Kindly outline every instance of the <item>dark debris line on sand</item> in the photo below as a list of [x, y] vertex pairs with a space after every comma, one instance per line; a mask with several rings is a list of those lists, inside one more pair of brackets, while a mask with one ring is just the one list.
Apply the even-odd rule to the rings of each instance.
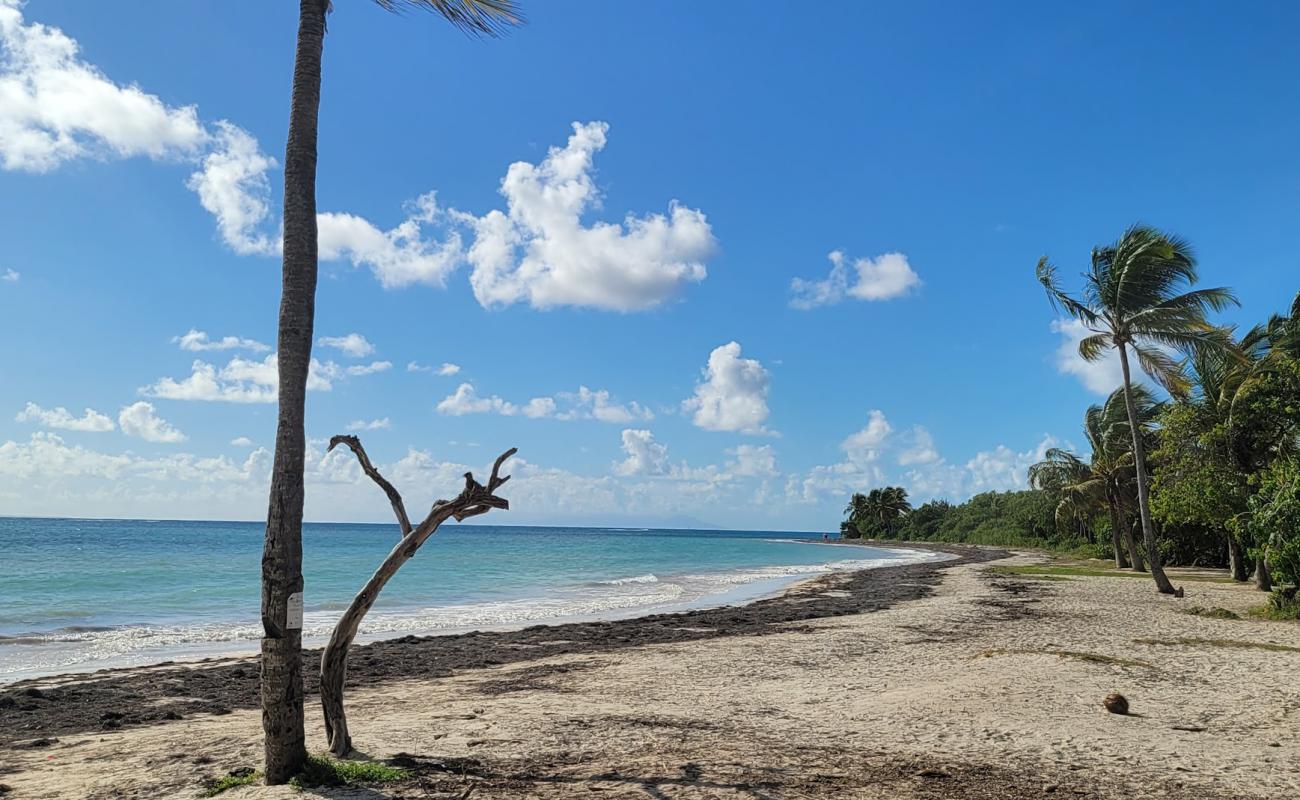
[[[927, 596], [941, 580], [942, 572], [959, 564], [983, 562], [1007, 556], [1005, 551], [956, 546], [927, 546], [957, 556], [949, 561], [902, 565], [825, 576], [801, 590], [743, 605], [652, 615], [625, 620], [533, 626], [522, 630], [422, 637], [408, 636], [355, 647], [349, 662], [348, 687], [371, 686], [398, 679], [447, 677], [456, 671], [527, 661], [558, 655], [603, 653], [641, 645], [693, 641], [729, 636], [759, 636], [799, 629], [788, 623], [874, 611]], [[195, 713], [219, 714], [258, 707], [258, 668], [256, 656], [232, 662], [104, 671], [68, 680], [67, 685], [38, 689], [33, 684], [49, 684], [48, 678], [14, 684], [0, 694], [0, 747], [44, 737], [109, 730], [127, 726], [162, 724]], [[319, 649], [304, 652], [304, 674], [309, 694], [315, 693], [318, 682]]]

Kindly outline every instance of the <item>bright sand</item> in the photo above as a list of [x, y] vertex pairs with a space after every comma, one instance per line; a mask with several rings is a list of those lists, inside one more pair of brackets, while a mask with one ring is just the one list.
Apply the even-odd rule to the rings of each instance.
[[[1263, 598], [1245, 586], [1189, 581], [1185, 600], [1158, 596], [1147, 579], [1085, 578], [1049, 582], [990, 573], [997, 564], [1033, 563], [1037, 557], [1019, 556], [1008, 561], [950, 567], [933, 595], [872, 613], [790, 623], [788, 633], [635, 647], [603, 654], [556, 657], [458, 673], [451, 678], [394, 682], [352, 691], [348, 698], [354, 744], [372, 758], [407, 753], [422, 757], [424, 788], [412, 783], [364, 790], [318, 790], [328, 797], [746, 797], [978, 798], [987, 797], [1281, 797], [1300, 793], [1298, 651], [1188, 643], [1189, 638], [1300, 648], [1300, 624], [1211, 619], [1184, 613], [1191, 604], [1244, 612]], [[17, 798], [196, 797], [203, 779], [260, 763], [260, 720], [255, 710], [197, 716], [161, 725], [66, 737], [47, 747], [4, 751], [1, 778]], [[476, 758], [468, 777], [429, 771], [427, 759]], [[234, 789], [222, 797], [303, 797], [287, 787]], [[1129, 697], [1133, 716], [1108, 715], [1100, 700], [1114, 690]], [[310, 748], [325, 749], [319, 711], [312, 697], [307, 710]], [[823, 591], [834, 591], [834, 576], [821, 579]]]

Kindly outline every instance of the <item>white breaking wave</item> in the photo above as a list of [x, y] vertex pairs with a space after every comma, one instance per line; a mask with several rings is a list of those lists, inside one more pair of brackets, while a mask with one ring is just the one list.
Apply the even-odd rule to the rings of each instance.
[[602, 581], [596, 582], [601, 585], [615, 585], [613, 586], [632, 584], [655, 583], [659, 582], [659, 579], [654, 573], [642, 575]]
[[[887, 558], [843, 559], [820, 564], [776, 566], [664, 577], [652, 573], [618, 578], [561, 590], [543, 597], [469, 603], [423, 608], [376, 608], [365, 618], [359, 637], [362, 641], [416, 633], [432, 634], [479, 629], [496, 629], [573, 619], [611, 618], [751, 601], [802, 578], [824, 574], [949, 559], [946, 554], [897, 549]], [[253, 652], [263, 631], [255, 620], [187, 625], [145, 625], [108, 628], [70, 628], [0, 640], [0, 682], [78, 669], [145, 664], [168, 658], [185, 658]], [[327, 639], [342, 611], [341, 604], [332, 603], [306, 613], [303, 631], [304, 641], [319, 645]]]

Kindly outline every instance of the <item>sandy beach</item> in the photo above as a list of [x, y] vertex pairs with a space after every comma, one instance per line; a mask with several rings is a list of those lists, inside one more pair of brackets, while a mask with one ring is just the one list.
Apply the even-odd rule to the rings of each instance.
[[[355, 745], [367, 756], [410, 768], [410, 779], [372, 789], [306, 789], [306, 796], [366, 798], [466, 797], [987, 798], [1050, 797], [1263, 798], [1300, 793], [1300, 746], [1294, 737], [1300, 702], [1293, 678], [1300, 663], [1300, 625], [1249, 619], [1212, 619], [1185, 613], [1191, 605], [1245, 612], [1263, 599], [1245, 586], [1187, 580], [1185, 599], [1158, 596], [1144, 578], [1088, 577], [1052, 580], [1003, 573], [999, 568], [1041, 562], [1038, 555], [954, 548], [954, 561], [818, 577], [776, 598], [744, 606], [618, 621], [379, 643], [355, 651], [349, 705]], [[255, 663], [239, 661], [126, 670], [21, 683], [0, 694], [0, 781], [14, 798], [144, 798], [201, 796], [206, 781], [261, 762]], [[248, 786], [222, 797], [302, 797], [292, 789]], [[318, 708], [309, 697], [308, 730], [313, 751], [325, 750]], [[1132, 702], [1129, 716], [1108, 714], [1100, 700], [1118, 690]]]

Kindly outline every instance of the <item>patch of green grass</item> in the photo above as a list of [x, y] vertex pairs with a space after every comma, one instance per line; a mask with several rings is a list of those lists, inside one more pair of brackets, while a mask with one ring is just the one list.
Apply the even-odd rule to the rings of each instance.
[[249, 768], [240, 768], [220, 778], [207, 782], [203, 797], [213, 797], [235, 788], [256, 783], [262, 779], [262, 773]]
[[1021, 573], [1016, 576], [1031, 580], [1053, 582], [1074, 582], [1075, 578], [1062, 575], [1041, 574]]
[[1300, 604], [1280, 608], [1272, 604], [1254, 607], [1248, 612], [1252, 617], [1275, 621], [1295, 621], [1300, 620]]
[[991, 649], [980, 652], [979, 657], [992, 657], [1000, 655], [1051, 655], [1062, 658], [1114, 666], [1152, 668], [1151, 664], [1142, 661], [1126, 659], [1094, 653], [1078, 651], [1047, 649]]
[[[996, 573], [1026, 576], [1116, 577], [1151, 579], [1150, 574], [1095, 566], [1061, 564], [1055, 565], [996, 566], [990, 569]], [[1176, 581], [1230, 583], [1232, 579], [1212, 576], [1182, 574], [1170, 571], [1170, 579]]]
[[1210, 639], [1191, 637], [1178, 637], [1171, 639], [1153, 639], [1145, 638], [1132, 640], [1136, 643], [1161, 646], [1202, 646], [1237, 649], [1256, 649], [1275, 652], [1291, 652], [1300, 653], [1300, 647], [1263, 642], [1223, 639]]
[[1236, 612], [1220, 607], [1213, 607], [1209, 608], [1198, 606], [1192, 606], [1184, 610], [1187, 614], [1209, 618], [1228, 620], [1240, 620], [1242, 617]]
[[333, 787], [380, 784], [393, 782], [407, 778], [411, 773], [407, 770], [379, 763], [359, 761], [340, 761], [322, 756], [309, 756], [303, 770], [289, 782], [296, 789], [307, 787]]

